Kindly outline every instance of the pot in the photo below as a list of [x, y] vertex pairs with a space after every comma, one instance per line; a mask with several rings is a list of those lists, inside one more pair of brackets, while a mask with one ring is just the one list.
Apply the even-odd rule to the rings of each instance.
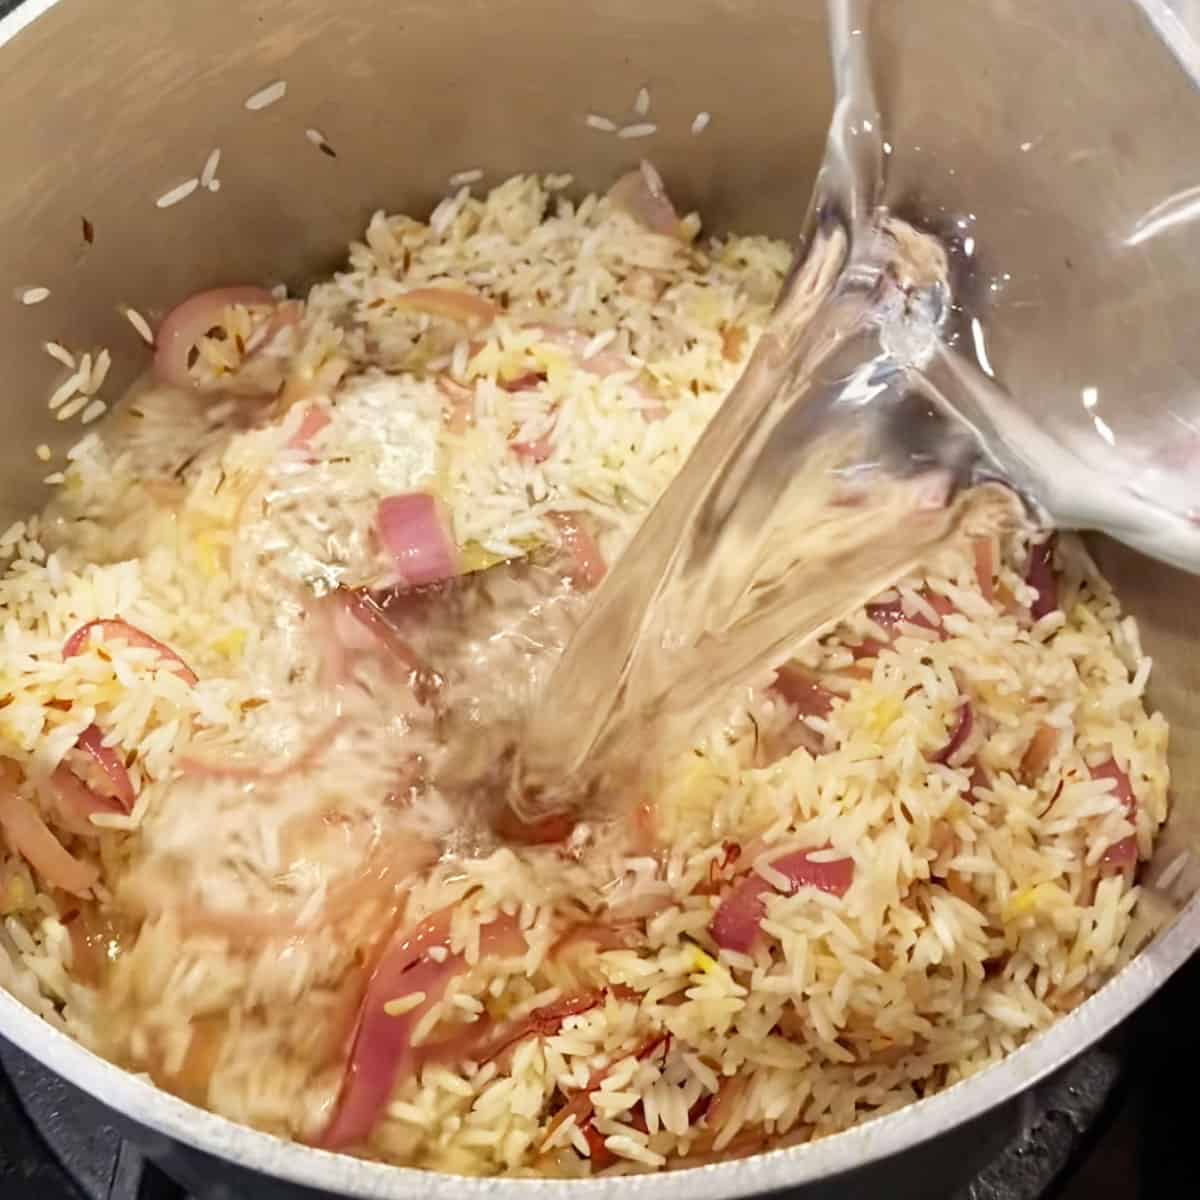
[[[44, 408], [53, 366], [38, 348], [48, 338], [115, 349], [111, 395], [145, 366], [145, 354], [121, 309], [130, 304], [153, 320], [185, 294], [233, 281], [282, 279], [294, 287], [330, 271], [375, 208], [428, 212], [456, 170], [479, 166], [493, 182], [521, 169], [573, 171], [579, 189], [601, 189], [641, 154], [652, 155], [681, 208], [699, 208], [709, 226], [789, 236], [800, 226], [824, 141], [831, 99], [823, 5], [772, 0], [575, 0], [462, 0], [453, 6], [417, 0], [263, 0], [186, 4], [147, 0], [28, 0], [0, 22], [0, 154], [7, 184], [0, 195], [0, 369], [8, 434], [0, 445], [0, 528], [45, 502], [35, 445], [65, 449], [67, 432]], [[809, 1145], [683, 1173], [581, 1182], [459, 1179], [385, 1166], [289, 1144], [201, 1111], [98, 1059], [0, 992], [0, 1034], [112, 1110], [128, 1133], [207, 1196], [217, 1184], [259, 1196], [432, 1197], [436, 1200], [610, 1197], [631, 1191], [653, 1200], [701, 1193], [715, 1199], [791, 1189], [828, 1196], [837, 1177], [863, 1168], [893, 1196], [930, 1194], [920, 1154], [895, 1171], [884, 1160], [948, 1134], [962, 1160], [984, 1153], [1022, 1092], [1076, 1056], [1150, 996], [1200, 944], [1200, 657], [1191, 652], [1200, 628], [1197, 581], [1105, 541], [1095, 551], [1140, 625], [1155, 667], [1150, 699], [1171, 720], [1174, 809], [1146, 875], [1141, 924], [1126, 966], [1092, 999], [997, 1066], [905, 1110]], [[1025, 248], [1043, 259], [1067, 243], [1095, 264], [1108, 253], [1092, 224], [1097, 174], [1074, 170], [1062, 147], [1094, 143], [1104, 151], [1111, 204], [1134, 206], [1185, 187], [1200, 110], [1193, 44], [1162, 0], [893, 0], [881, 10], [877, 62], [883, 107], [897, 103], [895, 190], [917, 217], [940, 228], [959, 215], [1040, 210], [1042, 240]], [[641, 84], [651, 84], [658, 133], [636, 144], [588, 128], [588, 112], [621, 113]], [[155, 198], [194, 175], [219, 146], [221, 189], [160, 209]], [[1043, 281], [1075, 328], [1090, 315], [1061, 272]], [[1189, 330], [1157, 329], [1167, 361], [1187, 364], [1195, 353]], [[287, 81], [284, 99], [251, 112], [243, 102], [275, 80]], [[1038, 381], [1036, 358], [1020, 376], [1020, 343], [996, 347], [1022, 381]], [[49, 300], [25, 308], [6, 298], [35, 285], [51, 289]], [[689, 130], [697, 112], [712, 112], [711, 125], [698, 137]], [[1045, 134], [1054, 153], [1021, 151]], [[305, 131], [316, 130], [333, 153], [322, 153]]]

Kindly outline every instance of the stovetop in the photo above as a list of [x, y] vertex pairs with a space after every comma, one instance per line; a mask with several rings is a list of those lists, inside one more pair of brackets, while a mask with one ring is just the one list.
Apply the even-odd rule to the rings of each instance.
[[[1178, 1104], [1179, 1086], [1200, 1066], [1200, 962], [1198, 958], [1125, 1025], [1026, 1098], [1020, 1129], [982, 1171], [949, 1190], [929, 1193], [929, 1200], [1148, 1200], [1192, 1191], [1191, 1133], [1196, 1106]], [[51, 1074], [18, 1049], [0, 1041], [0, 1198], [10, 1200], [194, 1200], [113, 1127], [102, 1107]], [[854, 1189], [855, 1200], [886, 1200], [886, 1190], [869, 1191]], [[254, 1200], [253, 1195], [216, 1188], [231, 1200]]]

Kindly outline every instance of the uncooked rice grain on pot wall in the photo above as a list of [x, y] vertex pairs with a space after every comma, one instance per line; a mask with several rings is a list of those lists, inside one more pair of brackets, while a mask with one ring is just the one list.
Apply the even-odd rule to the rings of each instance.
[[[571, 198], [568, 177], [517, 176], [476, 197], [464, 172], [428, 221], [376, 213], [342, 271], [304, 298], [217, 296], [210, 330], [176, 367], [191, 388], [145, 383], [70, 450], [50, 508], [0, 534], [0, 639], [0, 986], [101, 1054], [220, 1114], [276, 1134], [397, 1163], [478, 1176], [646, 1171], [826, 1136], [985, 1069], [1078, 1005], [1114, 971], [1139, 914], [1136, 875], [1167, 813], [1166, 724], [1143, 700], [1149, 666], [1131, 620], [1075, 539], [1054, 543], [1054, 612], [1034, 621], [1029, 573], [1044, 535], [978, 506], [953, 544], [725, 707], [688, 750], [646, 781], [654, 802], [570, 828], [498, 828], [447, 782], [475, 769], [458, 715], [483, 724], [526, 705], [606, 567], [621, 553], [737, 379], [790, 264], [787, 247], [754, 236], [699, 240], [694, 216], [672, 238], [644, 229], [620, 200], [637, 181], [661, 202], [658, 173], [647, 168], [609, 197]], [[55, 410], [94, 419], [108, 358], [46, 345], [68, 375], [55, 387]], [[282, 98], [282, 81], [251, 96], [251, 110]], [[971, 730], [946, 752], [968, 711]]]

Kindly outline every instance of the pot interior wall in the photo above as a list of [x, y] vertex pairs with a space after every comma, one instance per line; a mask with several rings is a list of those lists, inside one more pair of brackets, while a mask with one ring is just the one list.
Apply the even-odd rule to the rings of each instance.
[[[581, 189], [601, 188], [643, 155], [653, 155], [682, 207], [699, 207], [711, 225], [790, 235], [799, 228], [824, 139], [831, 97], [822, 5], [695, 0], [686, 4], [645, 4], [635, 0], [463, 0], [459, 3], [285, 0], [195, 4], [62, 0], [4, 49], [0, 87], [11, 119], [0, 125], [6, 185], [0, 198], [0, 296], [33, 283], [52, 288], [52, 299], [34, 308], [10, 310], [0, 333], [0, 371], [5, 379], [11, 433], [0, 449], [0, 523], [36, 504], [43, 468], [30, 453], [39, 441], [64, 449], [68, 438], [43, 407], [58, 368], [37, 347], [55, 337], [75, 347], [110, 346], [119, 359], [114, 386], [128, 380], [147, 358], [117, 307], [130, 304], [151, 319], [197, 287], [278, 279], [296, 285], [337, 266], [375, 208], [428, 213], [455, 171], [480, 166], [492, 183], [520, 170], [572, 171]], [[659, 134], [644, 141], [624, 141], [586, 127], [588, 112], [629, 121], [636, 90], [648, 85]], [[199, 172], [212, 148], [221, 147], [220, 189], [161, 211], [155, 197]], [[245, 98], [278, 78], [288, 83], [285, 100], [258, 113], [244, 109]], [[691, 120], [703, 109], [714, 116], [702, 138], [690, 135]], [[321, 130], [337, 157], [320, 153], [304, 134]], [[94, 231], [93, 245], [81, 237], [84, 216]]]

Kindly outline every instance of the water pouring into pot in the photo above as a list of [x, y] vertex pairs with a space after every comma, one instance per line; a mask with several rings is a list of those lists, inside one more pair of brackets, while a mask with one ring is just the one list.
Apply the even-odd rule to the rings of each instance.
[[[528, 719], [516, 805], [569, 803], [570, 783], [593, 755], [645, 761], [648, 745], [676, 745], [708, 710], [709, 697], [772, 668], [909, 568], [956, 529], [964, 505], [991, 505], [1005, 521], [1001, 485], [1013, 490], [1009, 500], [1045, 526], [1102, 531], [1176, 565], [1200, 571], [1200, 498], [1190, 472], [1200, 453], [1200, 402], [1194, 386], [1137, 403], [1091, 384], [1045, 419], [1043, 395], [1010, 392], [989, 361], [988, 341], [1005, 338], [1011, 308], [992, 298], [1012, 276], [1004, 272], [985, 288], [965, 286], [979, 256], [1004, 264], [1018, 230], [990, 230], [970, 214], [945, 238], [927, 228], [947, 224], [933, 194], [897, 216], [889, 183], [907, 150], [888, 141], [894, 117], [876, 98], [872, 67], [872, 4], [858, 0], [830, 0], [835, 109], [797, 260], [775, 312], [741, 380], [600, 590]], [[1059, 326], [1090, 315], [1061, 313], [1026, 336], [1062, 375], [1077, 365]], [[1185, 199], [1146, 214], [1123, 241], [1133, 256], [1162, 230], [1193, 215]], [[1104, 417], [1112, 408], [1137, 410], [1117, 434]], [[1106, 363], [1127, 353], [1114, 344], [1091, 367], [1102, 378]], [[1052, 273], [1087, 269], [1066, 259], [1047, 264]], [[1141, 314], [1152, 326], [1170, 315]]]

